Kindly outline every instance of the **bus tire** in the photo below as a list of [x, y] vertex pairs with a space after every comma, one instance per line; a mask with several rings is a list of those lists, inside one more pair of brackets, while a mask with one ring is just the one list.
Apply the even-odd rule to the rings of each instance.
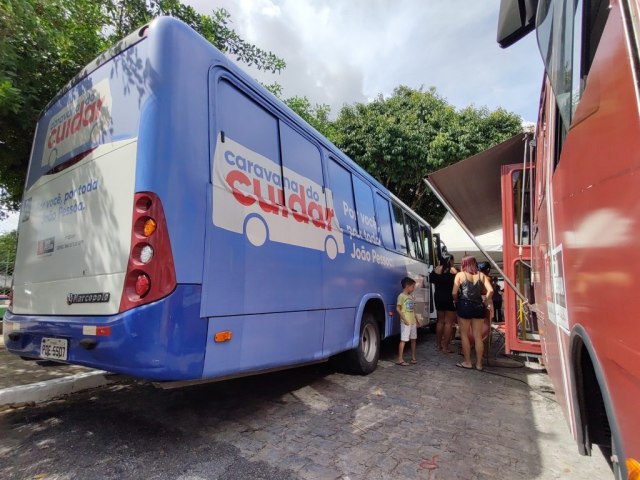
[[373, 314], [369, 312], [364, 312], [362, 319], [358, 344], [356, 348], [348, 352], [346, 356], [346, 365], [349, 370], [355, 374], [366, 375], [372, 372], [376, 369], [380, 354], [381, 344], [379, 329]]

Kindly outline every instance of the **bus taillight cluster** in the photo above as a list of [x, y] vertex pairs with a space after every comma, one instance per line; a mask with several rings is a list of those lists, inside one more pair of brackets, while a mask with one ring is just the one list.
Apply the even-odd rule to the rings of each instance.
[[120, 311], [124, 311], [136, 306], [151, 302], [163, 297], [170, 293], [176, 286], [175, 268], [164, 213], [160, 199], [154, 193], [144, 192], [135, 194], [132, 230], [131, 247], [123, 293], [120, 305]]

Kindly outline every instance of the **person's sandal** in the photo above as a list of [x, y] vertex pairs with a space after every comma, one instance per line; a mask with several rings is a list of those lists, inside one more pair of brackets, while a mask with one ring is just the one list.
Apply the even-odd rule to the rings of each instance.
[[404, 361], [400, 362], [396, 362], [395, 364], [399, 366], [409, 366], [409, 363], [405, 362], [407, 361]]

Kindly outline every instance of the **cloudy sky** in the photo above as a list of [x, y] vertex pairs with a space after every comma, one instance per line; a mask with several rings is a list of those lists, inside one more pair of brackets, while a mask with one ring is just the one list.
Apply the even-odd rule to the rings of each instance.
[[283, 58], [288, 66], [280, 75], [253, 71], [253, 76], [265, 83], [279, 82], [283, 87], [285, 96], [306, 95], [312, 103], [330, 104], [334, 117], [344, 103], [366, 102], [381, 94], [390, 95], [396, 86], [405, 85], [416, 88], [434, 86], [450, 103], [460, 108], [472, 104], [493, 109], [501, 106], [522, 116], [525, 121], [535, 121], [543, 70], [533, 34], [506, 50], [500, 49], [495, 41], [499, 0], [182, 0], [203, 13], [210, 13], [214, 7], [223, 7], [230, 11], [234, 29], [246, 40]]
[[[524, 121], [535, 122], [543, 71], [533, 34], [506, 50], [499, 49], [495, 40], [499, 0], [182, 0], [206, 15], [219, 6], [230, 11], [234, 29], [246, 40], [283, 58], [288, 65], [280, 75], [251, 70], [252, 75], [264, 83], [279, 82], [283, 87], [285, 96], [304, 95], [313, 103], [329, 104], [335, 117], [342, 105], [369, 101], [380, 94], [388, 97], [399, 84], [416, 88], [435, 86], [440, 94], [459, 109], [469, 105], [505, 108], [520, 115]], [[10, 221], [0, 222], [0, 233], [16, 228], [17, 220], [15, 216]]]

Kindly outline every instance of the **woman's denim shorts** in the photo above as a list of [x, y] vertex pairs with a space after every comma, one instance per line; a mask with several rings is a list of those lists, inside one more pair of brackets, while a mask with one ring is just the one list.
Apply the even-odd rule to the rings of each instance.
[[471, 301], [470, 300], [460, 299], [457, 303], [457, 314], [460, 318], [467, 319], [484, 319], [486, 314], [486, 308], [484, 304]]

